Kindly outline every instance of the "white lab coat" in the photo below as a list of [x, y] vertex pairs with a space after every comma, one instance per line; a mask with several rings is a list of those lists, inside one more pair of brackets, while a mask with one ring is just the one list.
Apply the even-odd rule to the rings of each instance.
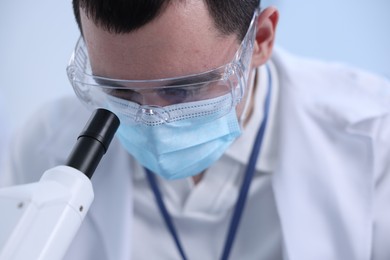
[[0, 162], [1, 164], [4, 154], [4, 153], [6, 150], [9, 138], [9, 122], [8, 117], [5, 116], [6, 106], [4, 100], [4, 96], [2, 95], [0, 95]]
[[[333, 259], [382, 260], [390, 259], [390, 150], [390, 83], [373, 75], [337, 64], [329, 64], [294, 57], [278, 49], [272, 58], [279, 75], [279, 89], [278, 106], [274, 121], [279, 139], [277, 143], [277, 164], [272, 177], [272, 183], [283, 235], [284, 259], [293, 260], [329, 260]], [[131, 206], [132, 200], [130, 175], [124, 169], [135, 163], [121, 147], [115, 139], [93, 178], [95, 200], [84, 223], [71, 247], [66, 259], [97, 259], [112, 260], [131, 259]], [[36, 181], [46, 169], [64, 163], [78, 135], [90, 114], [74, 99], [67, 99], [48, 106], [22, 130], [12, 147], [11, 160], [0, 179], [1, 185]]]

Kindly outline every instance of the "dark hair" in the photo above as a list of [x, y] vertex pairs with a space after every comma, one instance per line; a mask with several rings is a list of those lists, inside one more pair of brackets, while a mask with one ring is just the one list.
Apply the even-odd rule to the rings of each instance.
[[[166, 8], [170, 1], [186, 1], [184, 0], [73, 0], [73, 7], [76, 20], [81, 32], [81, 25], [79, 8], [81, 8], [86, 12], [87, 16], [95, 22], [95, 24], [108, 31], [116, 33], [127, 33], [135, 30], [141, 27], [151, 21], [161, 13]], [[225, 35], [236, 33], [239, 39], [242, 40], [249, 26], [254, 10], [260, 5], [260, 0], [204, 0], [218, 30]]]

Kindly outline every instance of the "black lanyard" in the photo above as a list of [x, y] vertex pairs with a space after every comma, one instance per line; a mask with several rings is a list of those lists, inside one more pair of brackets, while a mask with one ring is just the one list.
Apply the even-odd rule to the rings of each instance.
[[[246, 201], [247, 195], [255, 172], [255, 168], [259, 155], [267, 122], [269, 111], [271, 91], [271, 87], [272, 83], [269, 69], [267, 66], [268, 76], [268, 87], [267, 94], [264, 105], [264, 116], [257, 134], [246, 170], [240, 192], [230, 224], [224, 247], [223, 253], [221, 259], [224, 260], [228, 260], [230, 252], [233, 245], [236, 234]], [[153, 192], [161, 214], [164, 219], [165, 223], [175, 242], [177, 248], [183, 260], [187, 260], [188, 259], [185, 254], [171, 217], [168, 212], [164, 203], [161, 192], [157, 184], [154, 174], [145, 167], [147, 178]]]

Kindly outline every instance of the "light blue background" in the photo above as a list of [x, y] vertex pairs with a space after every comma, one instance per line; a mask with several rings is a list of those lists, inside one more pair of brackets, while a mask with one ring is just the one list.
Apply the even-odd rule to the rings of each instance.
[[[0, 5], [0, 94], [2, 98], [2, 111], [6, 118], [0, 125], [3, 130], [7, 125], [10, 132], [22, 124], [42, 103], [57, 97], [68, 94], [73, 94], [72, 89], [67, 80], [65, 69], [74, 45], [78, 37], [78, 31], [74, 20], [70, 1], [64, 1], [42, 0], [38, 1], [16, 0], [1, 0]], [[306, 56], [317, 57], [322, 59], [343, 61], [390, 77], [390, 18], [388, 14], [390, 10], [390, 1], [386, 0], [339, 0], [315, 1], [303, 0], [287, 1], [269, 0], [264, 2], [265, 6], [272, 3], [279, 7], [281, 15], [279, 29], [277, 37], [277, 43], [292, 52]]]

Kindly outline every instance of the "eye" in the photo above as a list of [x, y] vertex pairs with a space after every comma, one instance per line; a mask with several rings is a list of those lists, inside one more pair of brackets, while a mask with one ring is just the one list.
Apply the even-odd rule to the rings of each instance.
[[199, 100], [200, 97], [199, 94], [203, 85], [196, 85], [192, 86], [187, 86], [184, 88], [177, 87], [161, 89], [157, 91], [159, 97], [163, 99], [171, 104], [175, 104], [179, 103], [188, 102]]
[[139, 93], [133, 90], [129, 89], [122, 89], [119, 88], [115, 89], [111, 89], [108, 94], [109, 94], [118, 98], [124, 99], [139, 104], [143, 103], [142, 102], [142, 95]]

